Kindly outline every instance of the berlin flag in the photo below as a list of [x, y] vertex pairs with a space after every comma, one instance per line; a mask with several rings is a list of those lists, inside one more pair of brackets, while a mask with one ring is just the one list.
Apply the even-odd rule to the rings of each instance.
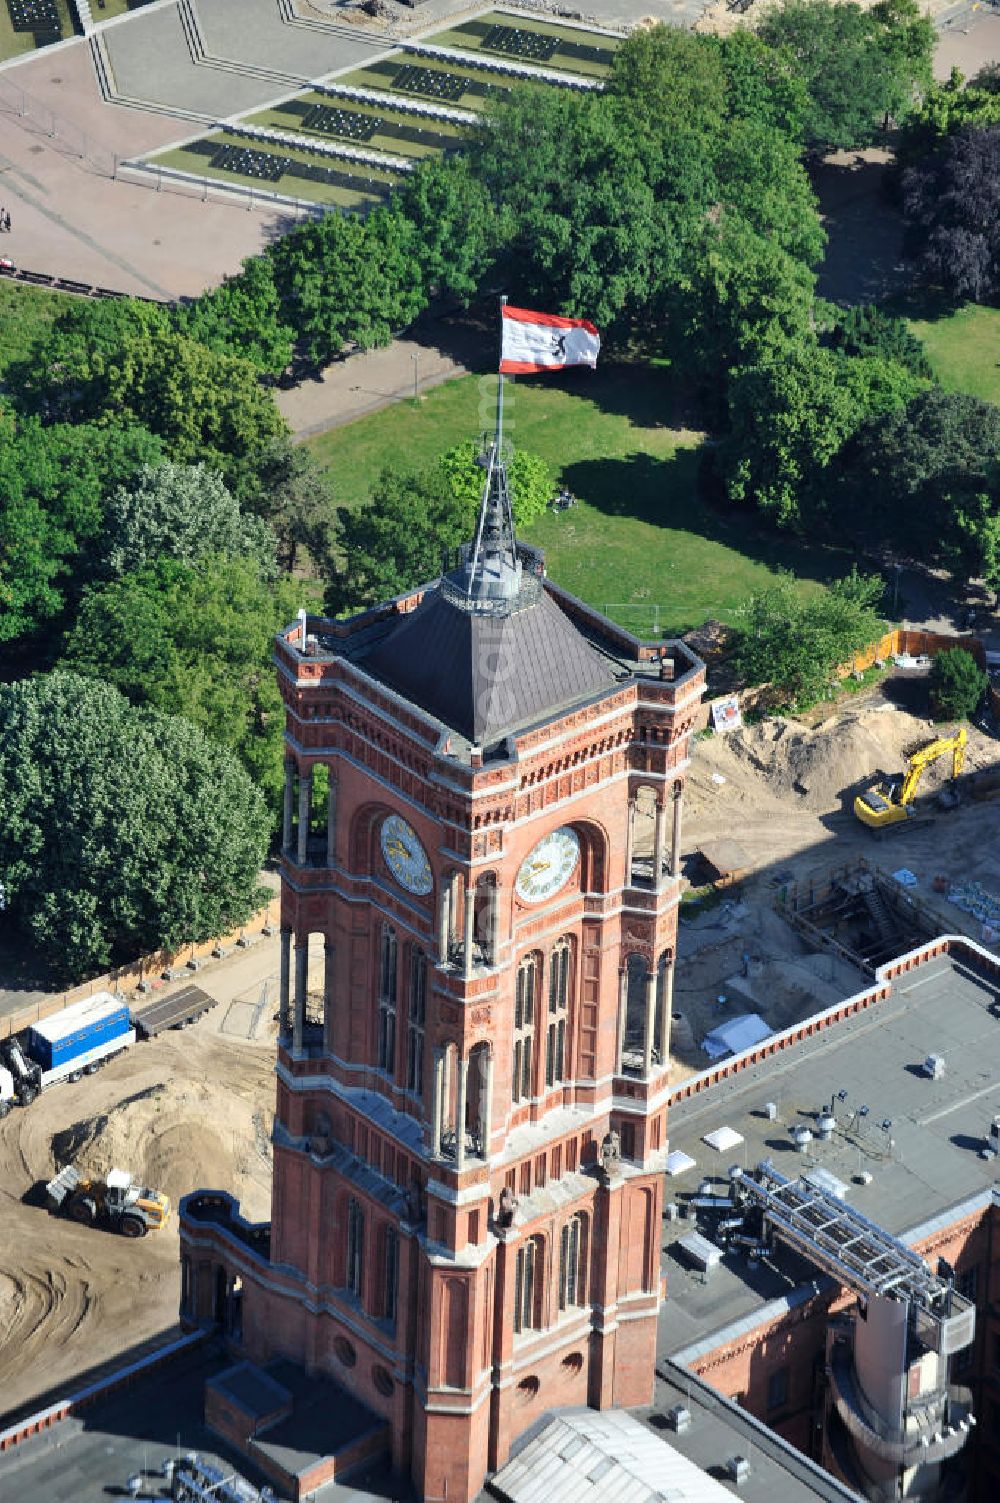
[[502, 308], [502, 340], [500, 372], [508, 374], [529, 374], [580, 365], [595, 367], [600, 347], [600, 338], [596, 327], [589, 321], [536, 312], [504, 304]]

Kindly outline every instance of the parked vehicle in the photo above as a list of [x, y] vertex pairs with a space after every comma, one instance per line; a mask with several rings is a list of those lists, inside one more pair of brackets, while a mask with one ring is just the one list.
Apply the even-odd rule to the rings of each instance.
[[146, 1235], [147, 1231], [163, 1229], [170, 1217], [170, 1200], [161, 1192], [137, 1185], [127, 1171], [112, 1169], [105, 1178], [84, 1178], [74, 1165], [67, 1165], [46, 1186], [46, 1193], [53, 1208], [79, 1224], [106, 1223], [122, 1235], [135, 1238]]
[[127, 1004], [104, 990], [40, 1021], [0, 1042], [0, 1115], [5, 1115], [15, 1102], [23, 1106], [29, 1105], [42, 1089], [63, 1080], [76, 1081], [84, 1074], [92, 1074], [107, 1060], [134, 1044], [136, 1036]]

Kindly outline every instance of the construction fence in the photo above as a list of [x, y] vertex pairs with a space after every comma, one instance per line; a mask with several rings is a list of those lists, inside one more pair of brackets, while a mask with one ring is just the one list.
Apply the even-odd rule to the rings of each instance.
[[7, 1036], [74, 1003], [105, 990], [129, 996], [141, 988], [151, 988], [177, 978], [176, 973], [192, 970], [202, 961], [220, 957], [234, 946], [247, 946], [260, 936], [269, 934], [279, 923], [280, 899], [277, 894], [245, 924], [225, 934], [197, 944], [188, 944], [175, 952], [161, 951], [142, 957], [128, 966], [113, 969], [64, 992], [51, 994], [13, 1013], [0, 1017], [0, 1036]]

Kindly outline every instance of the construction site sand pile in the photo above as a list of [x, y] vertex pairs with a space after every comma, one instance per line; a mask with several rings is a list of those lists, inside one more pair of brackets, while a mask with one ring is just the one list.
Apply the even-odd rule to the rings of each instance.
[[205, 1083], [167, 1082], [136, 1092], [96, 1116], [80, 1120], [52, 1136], [52, 1154], [57, 1164], [74, 1163], [84, 1172], [101, 1175], [116, 1167], [127, 1169], [137, 1181], [165, 1192], [175, 1205], [180, 1197], [199, 1187], [225, 1188], [239, 1197], [251, 1215], [266, 1215], [270, 1121], [253, 1112], [247, 1101], [211, 1091]]
[[778, 801], [797, 802], [817, 814], [841, 808], [847, 795], [871, 779], [874, 772], [899, 772], [905, 760], [904, 750], [927, 735], [926, 724], [898, 712], [889, 709], [836, 716], [814, 728], [776, 717], [729, 734], [725, 739], [716, 737], [698, 746], [697, 761], [740, 782], [748, 774]]

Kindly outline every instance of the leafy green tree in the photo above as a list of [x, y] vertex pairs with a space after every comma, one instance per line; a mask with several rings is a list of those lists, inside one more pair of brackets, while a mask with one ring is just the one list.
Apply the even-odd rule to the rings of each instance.
[[285, 436], [266, 447], [257, 463], [253, 489], [245, 498], [242, 508], [266, 520], [277, 536], [281, 565], [289, 574], [298, 568], [301, 547], [307, 550], [317, 570], [324, 576], [334, 572], [337, 557], [336, 516], [329, 479], [304, 445], [293, 445]]
[[978, 126], [964, 126], [945, 139], [941, 149], [926, 161], [905, 171], [902, 181], [902, 203], [907, 222], [906, 248], [923, 280], [955, 300], [994, 301], [1000, 292], [1000, 123]]
[[[516, 528], [525, 526], [542, 515], [555, 494], [555, 479], [544, 459], [519, 449], [514, 451], [507, 468], [507, 476]], [[485, 473], [479, 462], [480, 446], [472, 441], [455, 446], [445, 453], [438, 462], [454, 492], [465, 508], [466, 534], [471, 535], [484, 487]]]
[[166, 313], [154, 305], [112, 300], [94, 307], [121, 307], [120, 317], [110, 325], [74, 311], [58, 319], [52, 338], [18, 369], [15, 386], [25, 402], [47, 416], [110, 425], [126, 422], [140, 423], [162, 438], [170, 458], [187, 463], [207, 462], [218, 470], [238, 495], [249, 484], [258, 452], [287, 429], [270, 395], [259, 386], [256, 370], [248, 361], [217, 353], [171, 328]]
[[467, 156], [425, 157], [406, 179], [395, 200], [399, 210], [414, 227], [414, 257], [418, 265], [420, 280], [429, 298], [452, 295], [467, 303], [474, 295], [496, 251], [499, 232], [494, 208], [485, 184], [476, 177]]
[[191, 565], [214, 555], [253, 558], [265, 573], [274, 569], [276, 540], [268, 524], [255, 517], [243, 517], [238, 503], [217, 474], [203, 465], [183, 465], [166, 462], [156, 466], [142, 466], [131, 485], [118, 487], [108, 499], [103, 539], [105, 544], [104, 572], [118, 576], [165, 557]]
[[717, 144], [715, 163], [721, 194], [728, 209], [737, 209], [745, 222], [768, 243], [809, 266], [820, 261], [827, 239], [818, 215], [816, 195], [800, 159], [798, 144], [775, 129], [756, 121], [736, 120], [729, 124]]
[[[680, 132], [715, 136], [727, 112], [729, 79], [723, 53], [717, 40], [664, 24], [637, 29], [617, 47], [606, 86], [609, 96], [629, 103], [624, 115], [631, 127], [651, 139], [662, 141]], [[736, 48], [730, 54], [735, 69], [737, 63]]]
[[809, 98], [805, 82], [789, 52], [770, 45], [754, 32], [742, 26], [718, 43], [726, 76], [726, 111], [729, 118], [750, 120], [762, 125], [773, 127], [795, 142], [801, 142], [809, 106]]
[[282, 321], [279, 295], [274, 280], [272, 259], [266, 256], [256, 256], [244, 260], [241, 272], [176, 311], [175, 324], [179, 331], [222, 355], [237, 355], [249, 361], [261, 372], [277, 376], [291, 363], [294, 344], [294, 330]]
[[234, 757], [182, 719], [135, 711], [112, 686], [61, 671], [0, 688], [0, 869], [9, 920], [31, 940], [61, 978], [72, 981], [138, 955], [212, 937], [248, 919], [261, 897], [258, 874], [267, 849], [268, 822], [263, 799]]
[[789, 54], [795, 61], [805, 82], [810, 102], [805, 121], [805, 143], [814, 150], [863, 147], [875, 141], [886, 117], [902, 120], [914, 106], [918, 92], [930, 86], [934, 36], [933, 27], [914, 0], [882, 0], [866, 12], [852, 0], [784, 0], [763, 19], [758, 32], [764, 42]]
[[905, 320], [887, 313], [874, 304], [835, 310], [833, 322], [825, 337], [831, 347], [849, 355], [874, 356], [895, 362], [920, 379], [932, 380], [933, 373], [922, 343], [911, 331]]
[[145, 429], [134, 424], [104, 428], [89, 424], [56, 423], [46, 427], [35, 417], [17, 418], [0, 406], [0, 643], [31, 633], [64, 611], [70, 591], [92, 571], [92, 553], [100, 550], [107, 493], [119, 484], [129, 483], [143, 464], [158, 462], [162, 455], [162, 443]]
[[542, 301], [555, 311], [592, 318], [603, 331], [641, 307], [648, 298], [652, 268], [665, 229], [634, 133], [622, 129], [608, 103], [599, 95], [521, 85], [503, 106], [487, 112], [472, 151], [474, 170], [490, 187], [501, 223], [506, 253], [503, 263], [511, 296], [515, 301]]
[[127, 386], [132, 374], [148, 360], [150, 344], [156, 334], [169, 334], [172, 316], [163, 305], [124, 298], [92, 302], [76, 301], [58, 316], [51, 328], [22, 361], [8, 369], [7, 389], [17, 394], [18, 406], [43, 414], [47, 420], [86, 421], [101, 416], [107, 405], [107, 385]]
[[870, 541], [891, 540], [907, 552], [938, 560], [955, 546], [956, 517], [964, 513], [971, 521], [979, 508], [978, 496], [997, 496], [1000, 455], [1000, 409], [967, 394], [947, 393], [933, 386], [917, 394], [902, 408], [871, 418], [859, 428], [837, 463], [841, 476], [837, 503], [849, 524], [863, 525]]
[[789, 348], [782, 357], [734, 371], [730, 384], [730, 429], [721, 447], [721, 462], [731, 500], [751, 499], [781, 526], [798, 527], [815, 522], [823, 510], [822, 475], [848, 439], [872, 413], [901, 408], [913, 394], [916, 382], [903, 367], [871, 357], [847, 357], [812, 342]]
[[864, 646], [877, 639], [885, 626], [875, 609], [883, 597], [884, 583], [879, 576], [864, 577], [854, 572], [817, 595], [803, 599], [796, 594], [789, 579], [754, 595], [741, 608], [734, 660], [736, 671], [747, 684], [772, 686], [776, 703], [789, 708], [802, 707], [822, 697], [836, 669]]
[[336, 615], [359, 610], [402, 593], [440, 574], [444, 557], [469, 538], [469, 501], [456, 495], [451, 479], [441, 465], [435, 465], [414, 476], [384, 469], [367, 505], [359, 510], [337, 509], [343, 563], [327, 589], [327, 609]]
[[932, 661], [930, 680], [930, 696], [935, 720], [967, 720], [971, 718], [988, 685], [988, 675], [964, 648], [953, 648], [937, 654]]
[[113, 685], [134, 704], [183, 717], [236, 756], [265, 793], [276, 816], [283, 780], [283, 708], [271, 661], [274, 633], [293, 619], [299, 606], [311, 603], [311, 590], [290, 578], [267, 583], [252, 560], [215, 558], [193, 565], [162, 557], [134, 573], [88, 589], [82, 597], [75, 625], [66, 640], [62, 666]]
[[305, 359], [320, 367], [352, 344], [364, 349], [388, 343], [394, 334], [409, 324], [424, 307], [426, 301], [417, 258], [418, 247], [412, 223], [394, 206], [377, 208], [364, 219], [350, 215], [330, 214], [299, 227], [281, 239], [269, 252], [284, 319], [294, 330]]

